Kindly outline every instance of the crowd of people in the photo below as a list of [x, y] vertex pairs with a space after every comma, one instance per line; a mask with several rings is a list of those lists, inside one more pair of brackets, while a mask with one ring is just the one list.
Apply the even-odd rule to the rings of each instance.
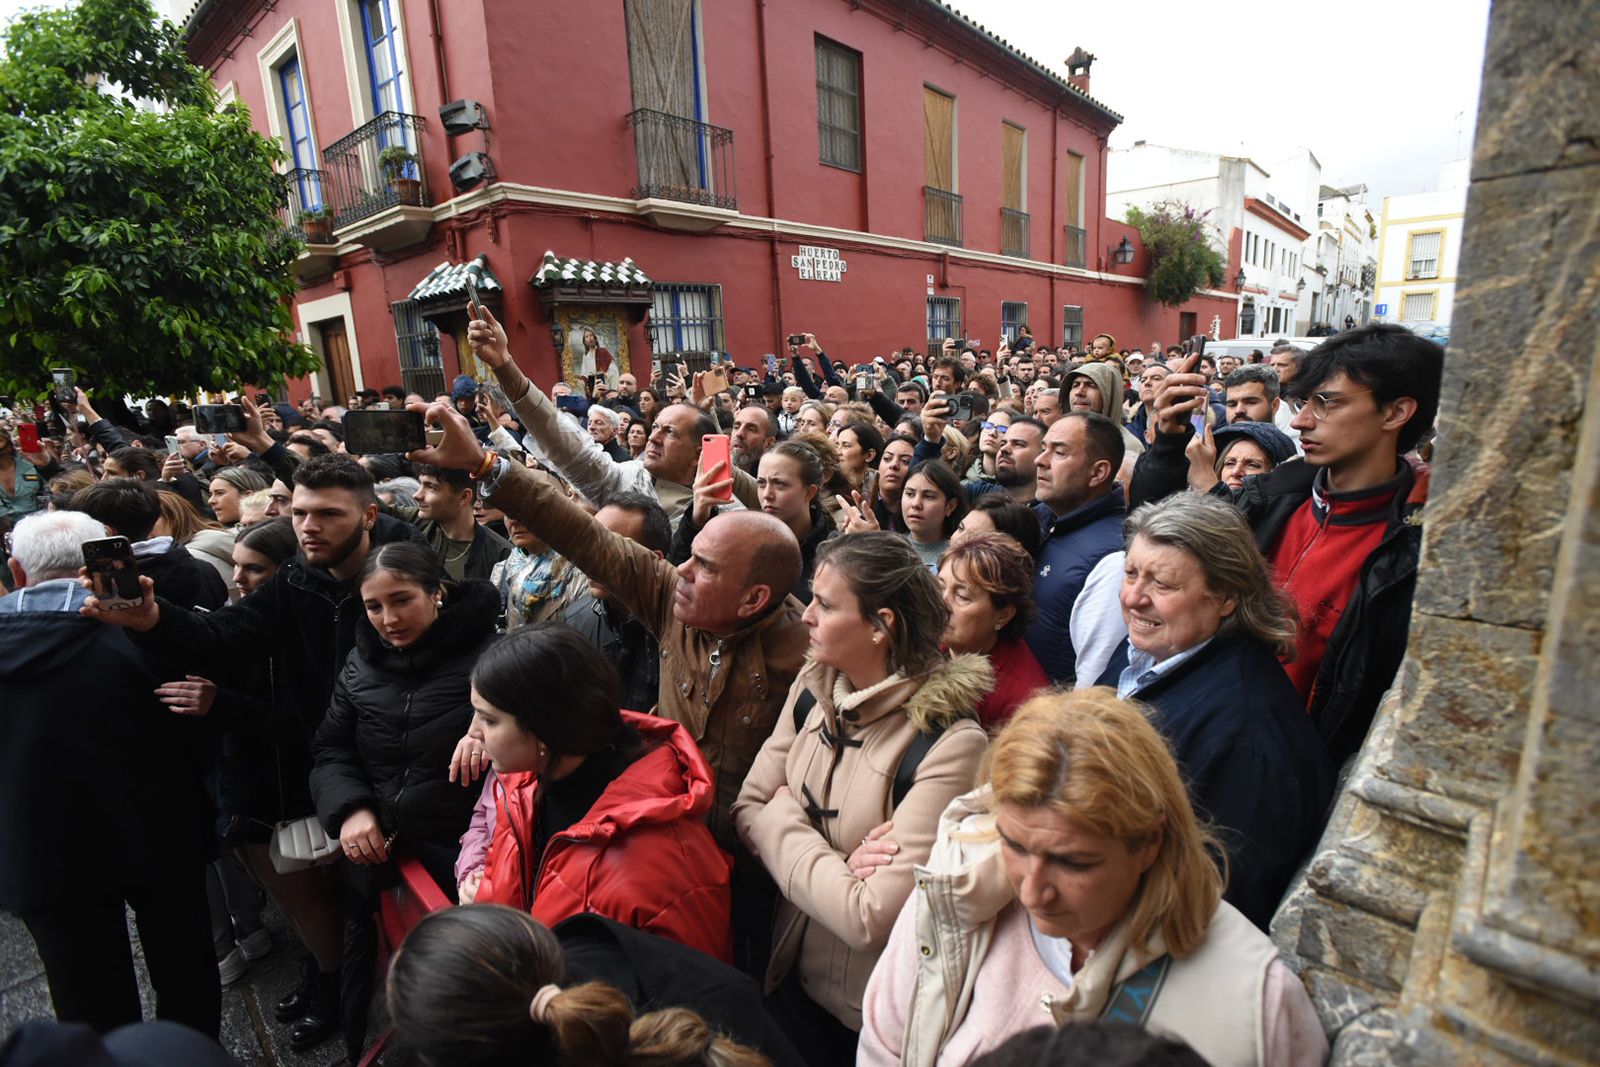
[[[1360, 748], [1405, 650], [1443, 350], [1399, 327], [1371, 326], [1213, 362], [1197, 343], [1138, 351], [1098, 334], [1085, 351], [1016, 339], [836, 362], [810, 332], [760, 365], [656, 363], [653, 373], [534, 385], [486, 310], [466, 336], [492, 383], [461, 377], [432, 399], [394, 387], [332, 406], [241, 395], [242, 430], [199, 435], [184, 404], [56, 394], [37, 419], [38, 450], [23, 451], [20, 413], [0, 410], [0, 497], [10, 594], [0, 599], [0, 903], [23, 920], [39, 948], [59, 1018], [108, 1033], [141, 1017], [123, 908], [133, 910], [162, 1018], [216, 1036], [222, 988], [273, 947], [259, 914], [270, 896], [298, 939], [303, 978], [273, 1009], [302, 1051], [339, 1036], [353, 1064], [368, 1045], [373, 992], [383, 988], [397, 1043], [423, 1063], [893, 1064], [1036, 1063], [1049, 1047], [1111, 1063], [1321, 1064], [1328, 1045], [1306, 992], [1264, 931], [1327, 821], [1338, 771]], [[375, 908], [405, 862], [420, 864], [454, 906], [419, 923], [381, 976]], [[350, 454], [342, 423], [351, 406], [417, 410], [435, 435], [408, 454]], [[139, 576], [140, 595], [119, 597], [83, 567], [85, 543], [126, 538]]]

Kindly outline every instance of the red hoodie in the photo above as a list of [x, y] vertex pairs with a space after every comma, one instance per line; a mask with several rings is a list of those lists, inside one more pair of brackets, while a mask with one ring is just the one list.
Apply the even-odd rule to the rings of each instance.
[[531, 852], [537, 809], [537, 778], [530, 771], [500, 775], [496, 798], [496, 819], [476, 902], [504, 904], [529, 910], [546, 927], [579, 913], [593, 913], [668, 938], [731, 963], [729, 859], [716, 845], [704, 821], [715, 794], [711, 771], [684, 726], [670, 720], [623, 710], [624, 721], [638, 732], [648, 750], [608, 786], [584, 818], [551, 838], [537, 872], [530, 878]]

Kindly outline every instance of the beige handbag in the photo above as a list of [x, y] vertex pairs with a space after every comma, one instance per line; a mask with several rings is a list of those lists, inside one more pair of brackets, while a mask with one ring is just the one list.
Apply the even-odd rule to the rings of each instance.
[[269, 857], [276, 871], [281, 874], [287, 874], [331, 862], [338, 857], [340, 849], [338, 841], [328, 836], [315, 815], [276, 823], [269, 850]]

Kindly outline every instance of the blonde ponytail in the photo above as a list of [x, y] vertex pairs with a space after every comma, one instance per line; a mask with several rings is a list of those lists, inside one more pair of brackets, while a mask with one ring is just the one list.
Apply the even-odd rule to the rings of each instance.
[[588, 982], [567, 988], [549, 999], [544, 1008], [542, 1022], [548, 1030], [560, 1062], [571, 1067], [609, 1067], [628, 1063], [629, 1028], [634, 1019], [631, 1004], [619, 990], [600, 982]]
[[699, 1015], [685, 1008], [670, 1008], [648, 1013], [635, 1021], [631, 1028], [627, 1067], [771, 1067], [767, 1058], [751, 1048], [734, 1042], [714, 1031]]

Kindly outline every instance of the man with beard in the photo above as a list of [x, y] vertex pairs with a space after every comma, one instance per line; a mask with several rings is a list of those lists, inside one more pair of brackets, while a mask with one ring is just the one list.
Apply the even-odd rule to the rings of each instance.
[[[311, 459], [295, 470], [291, 514], [299, 550], [262, 585], [240, 600], [208, 613], [191, 612], [162, 597], [147, 579], [141, 579], [146, 594], [139, 604], [119, 611], [105, 610], [92, 596], [80, 611], [83, 615], [130, 629], [133, 640], [169, 668], [205, 674], [222, 665], [234, 668], [270, 663], [273, 704], [278, 716], [300, 727], [305, 747], [282, 745], [277, 755], [286, 776], [310, 771], [310, 745], [330, 701], [335, 678], [354, 646], [356, 621], [365, 617], [355, 579], [374, 546], [397, 541], [424, 542], [416, 527], [379, 513], [372, 477], [352, 456], [332, 454]], [[302, 1049], [332, 1034], [339, 1022], [339, 976], [308, 965], [302, 983], [277, 1005], [280, 1018], [298, 1018], [294, 1047]]]
[[1250, 421], [1274, 423], [1280, 406], [1278, 375], [1271, 367], [1263, 364], [1249, 364], [1235, 369], [1224, 379], [1225, 405], [1228, 423]]
[[735, 467], [755, 476], [762, 455], [776, 443], [776, 435], [772, 417], [765, 405], [752, 402], [744, 404], [735, 414], [731, 441], [732, 459]]
[[970, 499], [996, 492], [1005, 492], [1019, 503], [1032, 508], [1036, 493], [1036, 464], [1042, 449], [1047, 426], [1040, 420], [1025, 415], [1012, 419], [996, 454], [994, 479], [976, 479], [965, 482], [963, 486]]

